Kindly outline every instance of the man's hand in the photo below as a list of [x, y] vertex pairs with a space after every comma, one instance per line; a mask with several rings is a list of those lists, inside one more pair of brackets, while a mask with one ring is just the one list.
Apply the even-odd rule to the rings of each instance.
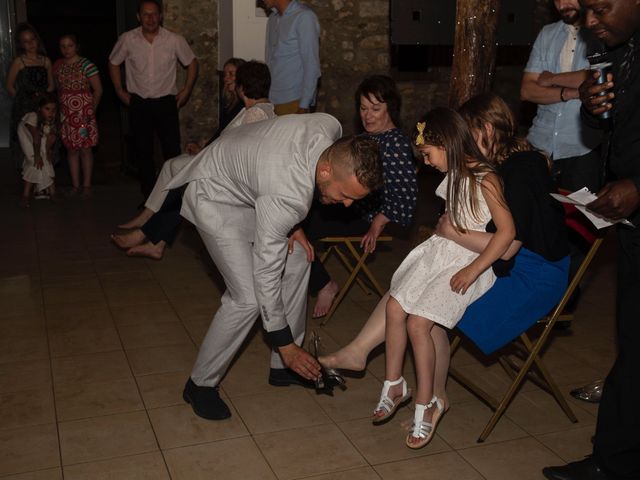
[[312, 355], [294, 343], [283, 346], [277, 348], [286, 367], [294, 371], [303, 377], [309, 380], [314, 380], [320, 376], [321, 372], [321, 368], [319, 364]]
[[597, 193], [598, 198], [586, 206], [591, 211], [604, 217], [616, 220], [628, 217], [636, 210], [640, 207], [640, 194], [637, 189], [635, 184], [630, 180], [626, 179], [609, 183]]
[[191, 92], [185, 89], [180, 90], [176, 95], [176, 102], [177, 108], [180, 108], [185, 105], [188, 100], [189, 97]]
[[537, 81], [537, 84], [542, 87], [551, 87], [555, 86], [554, 81], [553, 82], [554, 75], [552, 72], [548, 71], [544, 71], [539, 74]]
[[298, 242], [306, 252], [308, 262], [313, 262], [315, 257], [314, 252], [314, 248], [308, 240], [302, 228], [297, 228], [291, 235], [288, 240], [288, 253], [292, 254], [294, 250], [294, 243]]
[[472, 264], [466, 267], [465, 267], [455, 274], [453, 276], [450, 281], [450, 285], [453, 292], [461, 294], [465, 294], [468, 288], [471, 284], [475, 282], [480, 273], [479, 271], [478, 273]]
[[613, 77], [610, 73], [607, 76], [607, 82], [597, 85], [596, 81], [600, 76], [600, 71], [594, 71], [592, 75], [587, 78], [579, 87], [579, 97], [586, 109], [593, 115], [598, 116], [605, 112], [613, 108], [611, 102], [615, 95], [612, 91], [603, 95], [598, 94], [614, 88]]
[[123, 89], [115, 90], [118, 97], [126, 106], [130, 106], [131, 101], [131, 97], [130, 93]]
[[360, 244], [361, 248], [367, 253], [372, 253], [375, 249], [377, 245], [377, 239], [381, 234], [385, 226], [389, 221], [384, 215], [378, 213], [374, 218], [367, 233], [363, 237]]

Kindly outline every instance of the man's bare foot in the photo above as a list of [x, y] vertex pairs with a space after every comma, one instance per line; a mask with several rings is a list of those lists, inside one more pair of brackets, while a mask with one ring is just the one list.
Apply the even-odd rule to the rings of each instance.
[[330, 280], [318, 293], [316, 302], [313, 309], [312, 318], [318, 318], [326, 315], [329, 311], [335, 297], [339, 291], [339, 286], [334, 280]]
[[318, 357], [318, 360], [323, 366], [336, 369], [345, 370], [350, 370], [355, 372], [364, 370], [366, 366], [366, 355], [362, 355], [347, 346], [337, 351], [327, 355], [322, 355]]
[[146, 236], [144, 234], [140, 229], [137, 229], [124, 234], [112, 234], [111, 237], [112, 241], [121, 249], [129, 249], [136, 246], [142, 244], [146, 240]]
[[145, 207], [138, 215], [129, 221], [122, 224], [118, 225], [118, 228], [127, 229], [134, 229], [142, 227], [151, 217], [154, 213], [150, 208]]
[[140, 245], [135, 246], [127, 250], [127, 256], [142, 256], [158, 260], [162, 259], [163, 253], [166, 245], [166, 241], [161, 241], [154, 245], [150, 240]]

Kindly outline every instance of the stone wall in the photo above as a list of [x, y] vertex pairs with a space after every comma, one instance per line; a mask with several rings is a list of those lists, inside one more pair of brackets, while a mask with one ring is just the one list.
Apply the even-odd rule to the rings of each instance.
[[[440, 67], [418, 74], [400, 74], [390, 69], [389, 23], [390, 0], [302, 0], [317, 13], [321, 27], [321, 55], [322, 82], [318, 97], [318, 110], [333, 114], [343, 123], [346, 134], [357, 129], [354, 94], [359, 83], [366, 75], [375, 73], [390, 74], [396, 78], [403, 98], [403, 123], [409, 128], [422, 113], [437, 105], [446, 105], [448, 93], [450, 69]], [[191, 138], [208, 138], [218, 122], [218, 70], [222, 67], [217, 64], [217, 18], [218, 0], [165, 0], [165, 26], [184, 35], [200, 60], [200, 71], [192, 97], [181, 113], [181, 122], [184, 140]], [[495, 90], [508, 98], [516, 111], [520, 109], [518, 95], [521, 67], [498, 67]], [[538, 0], [534, 18], [536, 29], [553, 20], [549, 0]], [[179, 85], [184, 80], [181, 75]]]
[[[188, 140], [209, 139], [218, 122], [219, 83], [217, 59], [218, 55], [218, 0], [164, 0], [164, 23], [167, 28], [183, 35], [193, 50], [199, 61], [199, 74], [190, 100], [180, 112], [181, 126], [181, 132], [183, 143]], [[178, 88], [184, 84], [184, 70], [179, 69], [178, 80]]]

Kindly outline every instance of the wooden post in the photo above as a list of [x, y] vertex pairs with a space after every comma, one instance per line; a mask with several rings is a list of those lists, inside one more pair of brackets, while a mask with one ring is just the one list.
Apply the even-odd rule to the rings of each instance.
[[449, 104], [451, 108], [456, 108], [474, 95], [490, 90], [495, 73], [496, 53], [496, 34], [499, 16], [499, 10], [500, 0], [457, 0], [454, 51], [449, 97]]

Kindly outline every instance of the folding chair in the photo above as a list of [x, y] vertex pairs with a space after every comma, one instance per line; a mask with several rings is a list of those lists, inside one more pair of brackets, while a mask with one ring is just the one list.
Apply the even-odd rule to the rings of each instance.
[[[514, 360], [513, 356], [499, 355], [498, 361], [513, 381], [499, 401], [483, 389], [472, 380], [452, 366], [449, 371], [450, 375], [462, 385], [489, 405], [495, 411], [477, 440], [481, 443], [487, 438], [509, 405], [526, 376], [554, 397], [569, 419], [574, 423], [578, 421], [550, 374], [539, 355], [556, 323], [599, 248], [603, 240], [604, 230], [597, 231], [583, 215], [571, 204], [562, 204], [565, 208], [565, 222], [568, 227], [581, 235], [590, 246], [588, 251], [558, 304], [550, 314], [536, 323], [532, 329], [543, 324], [543, 329], [538, 338], [534, 340], [525, 332], [511, 342], [518, 357]], [[460, 336], [455, 336], [451, 344], [451, 355], [453, 356], [459, 346], [461, 340]]]
[[[378, 294], [381, 298], [385, 292], [380, 285], [371, 271], [365, 263], [369, 255], [368, 251], [360, 253], [358, 251], [362, 236], [344, 236], [342, 237], [325, 237], [319, 240], [323, 243], [329, 245], [326, 251], [321, 255], [320, 260], [323, 264], [332, 252], [336, 254], [339, 259], [349, 272], [349, 277], [340, 289], [329, 311], [320, 324], [325, 325], [332, 317], [341, 302], [351, 287], [355, 280], [364, 292], [368, 295], [372, 293], [370, 289], [358, 275], [363, 273]], [[393, 238], [390, 236], [380, 236], [377, 240], [378, 243], [385, 242], [391, 242]]]

